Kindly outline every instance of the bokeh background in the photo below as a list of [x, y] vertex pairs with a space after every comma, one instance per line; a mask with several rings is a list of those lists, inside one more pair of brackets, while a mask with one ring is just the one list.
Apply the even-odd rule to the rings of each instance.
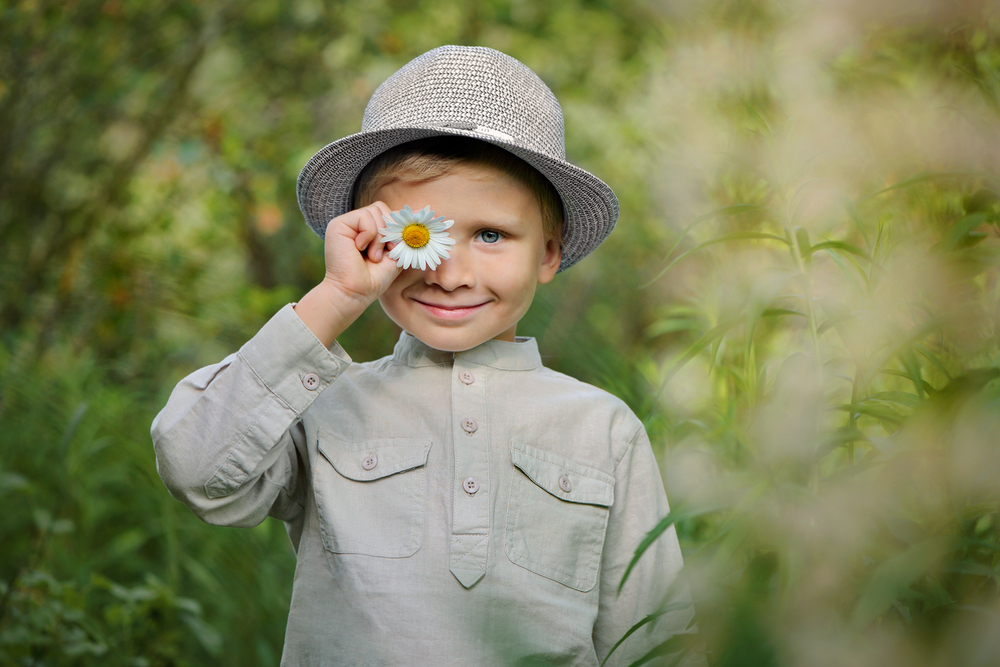
[[[620, 395], [647, 424], [674, 511], [660, 526], [676, 523], [696, 608], [701, 649], [713, 665], [1000, 665], [1000, 369], [1000, 8], [988, 0], [363, 0], [187, 0], [9, 0], [0, 4], [0, 633], [1, 665], [277, 665], [295, 561], [282, 525], [270, 520], [252, 530], [205, 527], [165, 491], [156, 474], [148, 426], [179, 378], [239, 347], [278, 307], [303, 295], [323, 274], [321, 243], [302, 222], [293, 191], [299, 169], [318, 147], [358, 130], [365, 103], [377, 84], [411, 58], [442, 43], [500, 48], [534, 68], [563, 102], [569, 158], [610, 182], [623, 204], [619, 228], [602, 248], [541, 291], [519, 333], [537, 336], [548, 365]], [[341, 340], [356, 360], [387, 353], [398, 332], [375, 306]]]

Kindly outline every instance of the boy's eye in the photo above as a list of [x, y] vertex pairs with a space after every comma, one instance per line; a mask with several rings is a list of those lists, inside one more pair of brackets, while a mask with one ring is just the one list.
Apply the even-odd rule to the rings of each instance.
[[502, 237], [501, 233], [497, 231], [493, 230], [482, 230], [478, 235], [481, 240], [486, 243], [492, 244], [498, 242]]

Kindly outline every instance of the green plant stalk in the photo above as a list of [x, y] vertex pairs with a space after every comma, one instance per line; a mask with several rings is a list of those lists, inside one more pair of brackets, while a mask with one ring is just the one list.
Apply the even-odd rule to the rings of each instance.
[[[860, 376], [859, 370], [855, 367], [855, 374], [852, 383], [851, 404], [856, 405], [858, 400]], [[848, 457], [848, 464], [853, 467], [854, 463], [854, 453], [855, 447], [853, 439], [846, 444]], [[857, 411], [851, 410], [848, 414], [848, 428], [856, 428], [857, 416]]]
[[[803, 254], [797, 234], [795, 234], [790, 225], [786, 223], [785, 228], [790, 243], [795, 264], [797, 269], [803, 280], [803, 289], [805, 301], [805, 309], [820, 386], [824, 386], [824, 378], [822, 358], [820, 350], [817, 325], [812, 293], [811, 278], [803, 259]], [[814, 493], [819, 493], [819, 464], [817, 460], [813, 465], [811, 476], [811, 487]]]
[[806, 314], [816, 365], [822, 379], [823, 374], [822, 357], [820, 351], [815, 311], [812, 300], [813, 296], [811, 284], [811, 279], [802, 259], [801, 250], [797, 239], [789, 229], [789, 234], [793, 247], [796, 266], [804, 281], [803, 286], [806, 303]]

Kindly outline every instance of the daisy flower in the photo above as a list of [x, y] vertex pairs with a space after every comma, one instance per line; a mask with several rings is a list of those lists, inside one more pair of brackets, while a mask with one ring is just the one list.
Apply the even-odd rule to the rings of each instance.
[[379, 231], [384, 241], [396, 243], [387, 256], [397, 261], [397, 265], [402, 269], [415, 268], [436, 270], [443, 259], [451, 258], [447, 247], [455, 243], [446, 231], [455, 223], [451, 220], [445, 221], [444, 217], [436, 217], [428, 205], [415, 213], [407, 204], [402, 210], [391, 212], [391, 217], [383, 215], [386, 226]]

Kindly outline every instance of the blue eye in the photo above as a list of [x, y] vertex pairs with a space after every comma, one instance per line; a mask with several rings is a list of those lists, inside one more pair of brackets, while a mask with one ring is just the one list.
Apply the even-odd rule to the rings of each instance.
[[490, 244], [498, 242], [502, 237], [501, 233], [497, 231], [493, 230], [485, 230], [481, 232], [480, 231], [479, 236], [483, 242]]

